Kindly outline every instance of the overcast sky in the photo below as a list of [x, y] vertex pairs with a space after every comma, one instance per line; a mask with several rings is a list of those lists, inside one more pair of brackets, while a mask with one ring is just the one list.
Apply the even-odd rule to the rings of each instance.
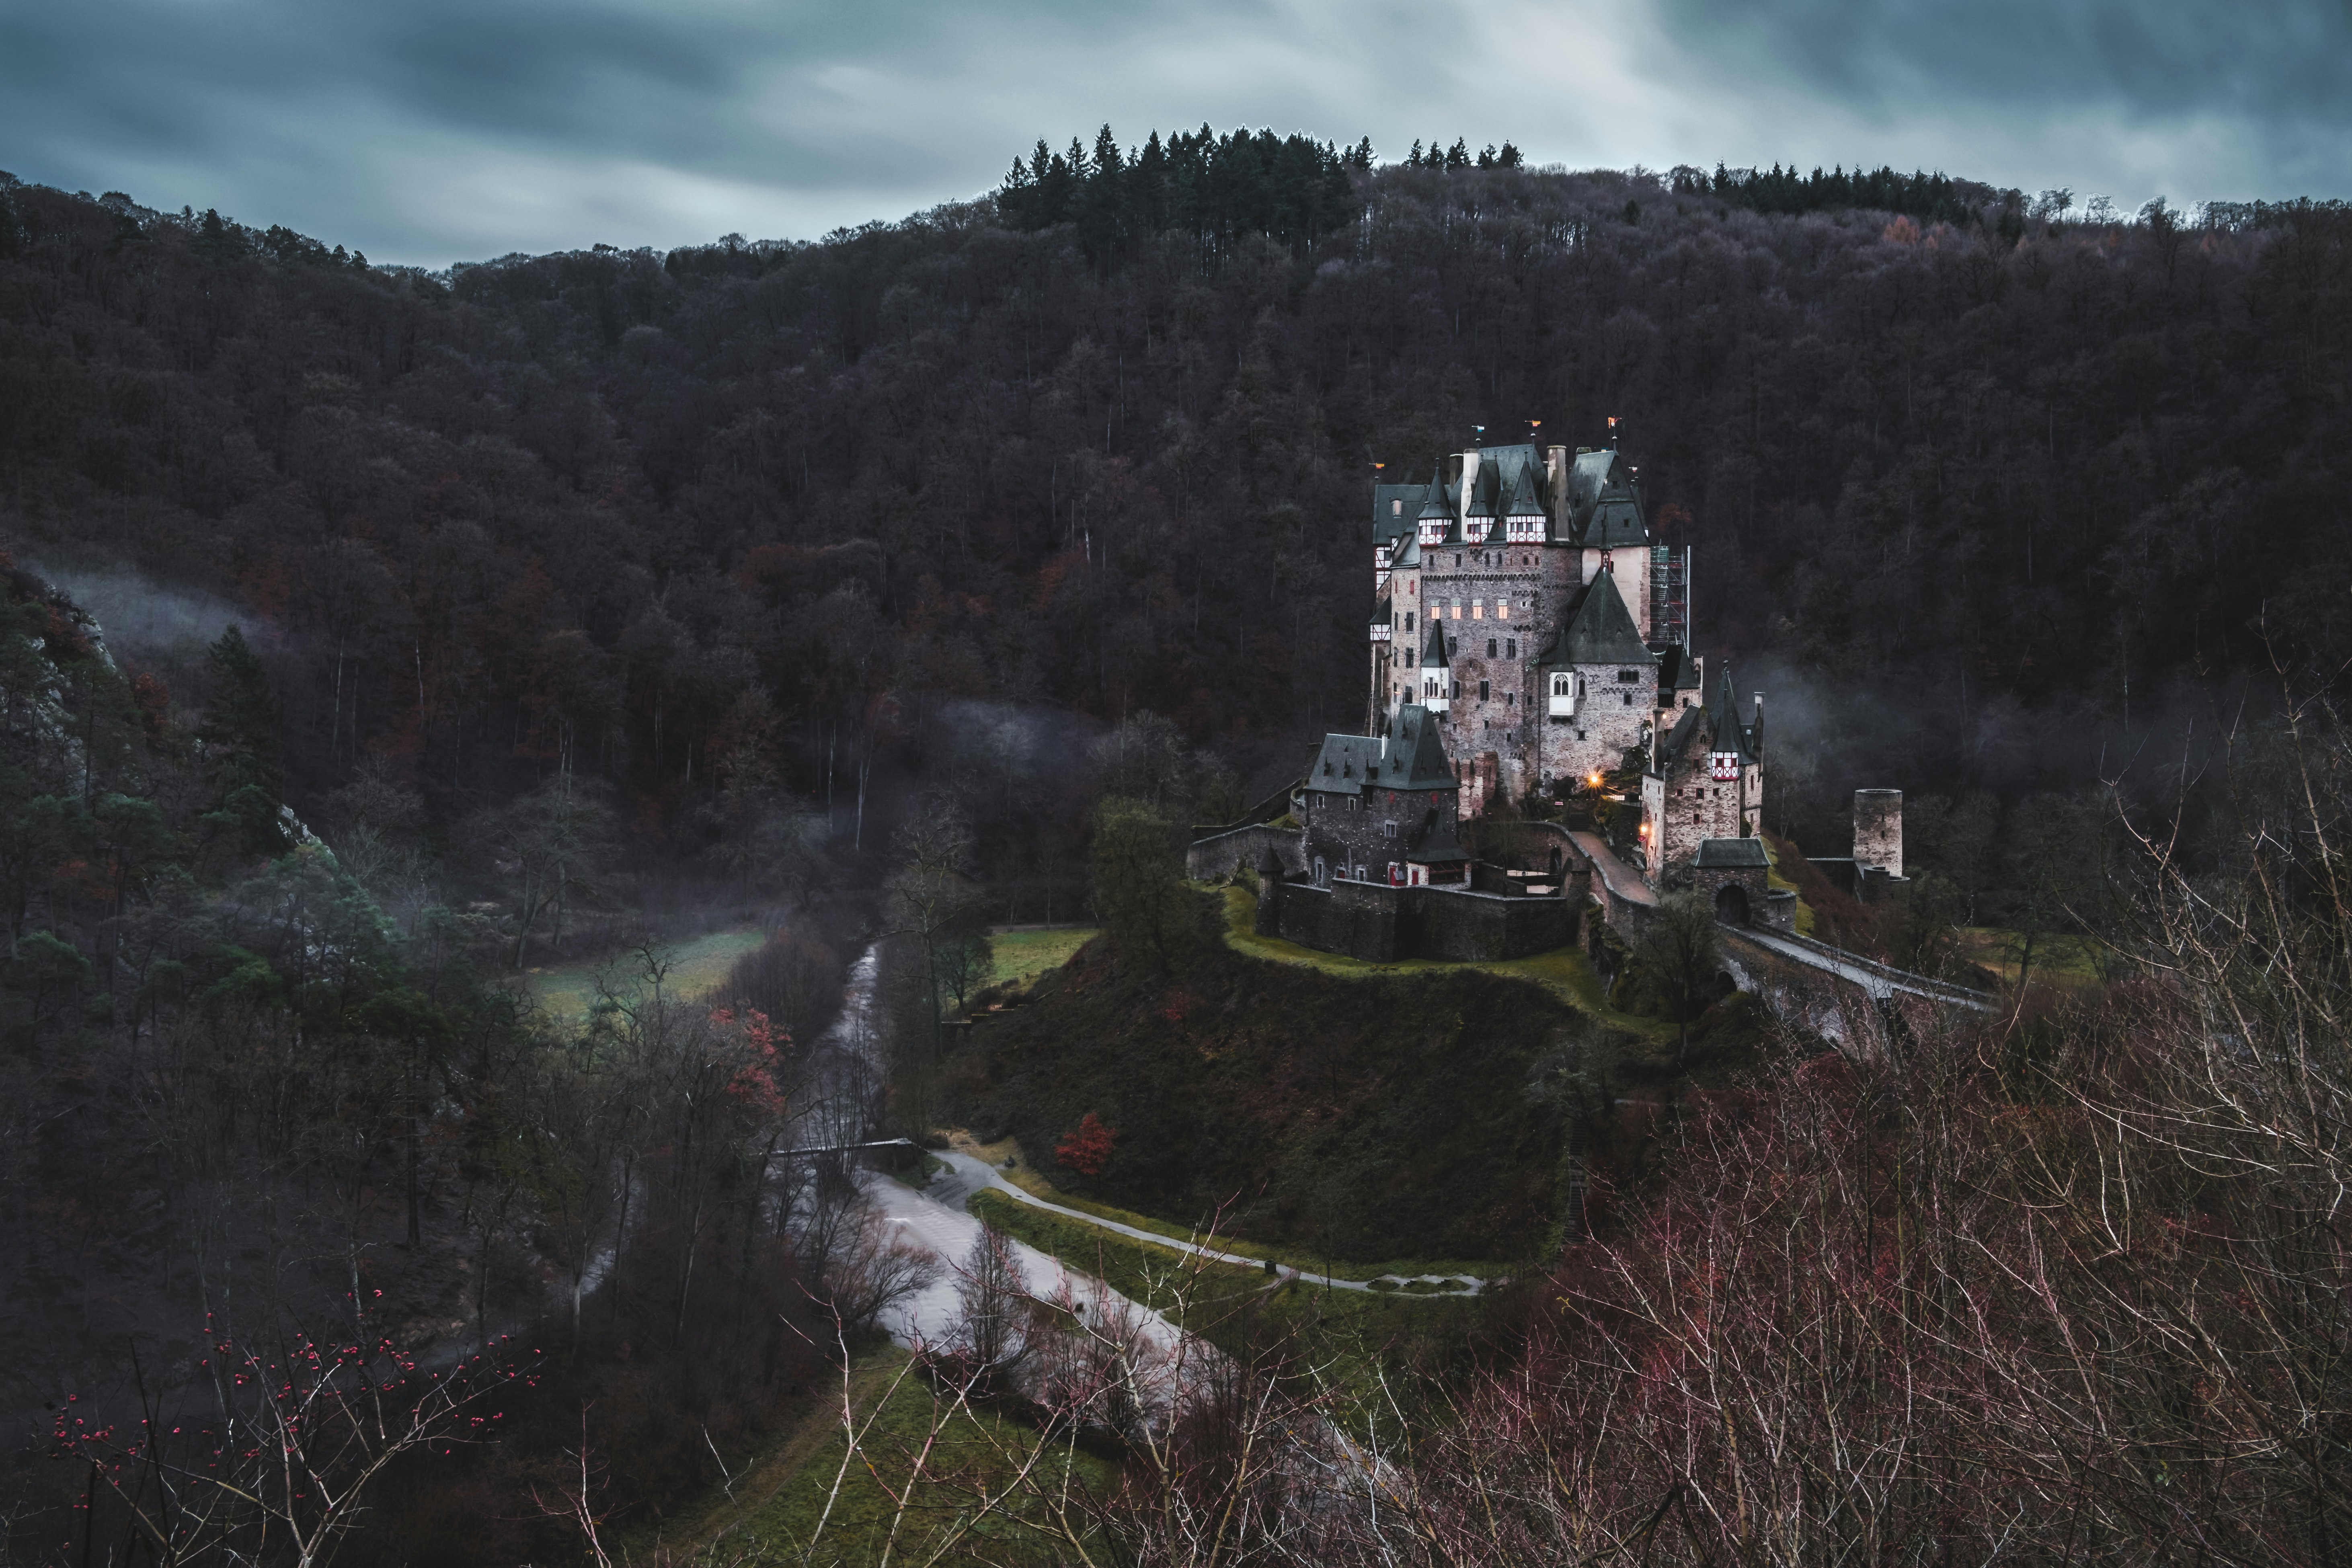
[[1369, 134], [1382, 159], [1400, 159], [1415, 138], [1517, 143], [1534, 162], [1577, 165], [1895, 163], [2020, 186], [2106, 194], [2127, 208], [2159, 192], [2177, 200], [2352, 195], [2352, 7], [2343, 0], [1627, 0], [1455, 5], [1449, 0], [1214, 0], [1184, 5], [1115, 0], [0, 0], [0, 166], [26, 180], [288, 226], [385, 260], [428, 264], [604, 243], [667, 247], [720, 237], [803, 237], [983, 192], [1041, 134], [1058, 146], [1109, 121], [1124, 142], [1178, 125], [1268, 126], [1350, 143]]

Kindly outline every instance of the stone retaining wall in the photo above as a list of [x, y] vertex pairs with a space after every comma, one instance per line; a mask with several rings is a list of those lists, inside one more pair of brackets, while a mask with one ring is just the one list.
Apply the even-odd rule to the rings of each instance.
[[1337, 881], [1322, 889], [1305, 882], [1286, 882], [1267, 889], [1260, 905], [1259, 930], [1305, 946], [1378, 963], [1416, 957], [1461, 962], [1523, 957], [1575, 942], [1582, 900], [1572, 898], [1506, 896], [1438, 887], [1393, 887], [1377, 883]]

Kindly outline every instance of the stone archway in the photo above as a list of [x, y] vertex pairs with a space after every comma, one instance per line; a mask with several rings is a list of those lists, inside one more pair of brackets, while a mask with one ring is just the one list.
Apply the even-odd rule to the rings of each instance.
[[1715, 900], [1715, 916], [1720, 923], [1736, 926], [1745, 926], [1750, 923], [1751, 912], [1748, 893], [1745, 888], [1735, 882], [1727, 882], [1717, 890]]

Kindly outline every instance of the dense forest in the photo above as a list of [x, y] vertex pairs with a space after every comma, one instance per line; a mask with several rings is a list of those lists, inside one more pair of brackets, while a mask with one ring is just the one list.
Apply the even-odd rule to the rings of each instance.
[[[1835, 931], [1917, 964], [1962, 919], [2100, 939], [2106, 1012], [2041, 997], [1992, 1033], [1920, 1031], [1906, 1063], [1789, 1059], [1769, 1085], [1710, 1083], [1623, 1171], [1595, 1173], [1596, 1243], [1482, 1330], [1528, 1352], [1460, 1374], [1416, 1409], [1447, 1436], [1399, 1475], [1420, 1535], [1259, 1539], [1267, 1556], [1461, 1561], [1484, 1527], [1448, 1499], [1549, 1494], [1526, 1458], [1551, 1444], [1613, 1479], [1586, 1504], [1529, 1505], [1504, 1557], [1556, 1562], [1592, 1539], [1646, 1553], [1673, 1509], [1692, 1562], [1739, 1556], [1828, 1483], [1774, 1443], [1848, 1419], [1798, 1355], [1741, 1363], [1795, 1309], [1728, 1264], [1726, 1217], [1833, 1190], [1780, 1234], [1783, 1262], [1833, 1237], [1804, 1355], [1906, 1324], [1868, 1405], [1888, 1453], [1918, 1437], [1892, 1409], [1932, 1394], [1938, 1469], [1861, 1459], [1841, 1475], [1886, 1556], [1951, 1529], [2003, 1540], [1999, 1496], [1957, 1476], [1951, 1455], [2012, 1441], [2051, 1552], [2131, 1555], [2200, 1509], [2211, 1562], [2335, 1552], [2343, 1218], [2322, 1199], [2341, 1173], [2341, 739], [2322, 709], [2352, 651], [2347, 474], [2352, 212], [2326, 203], [2113, 209], [1893, 169], [1565, 172], [1460, 142], [1381, 164], [1370, 147], [1210, 130], [1034, 150], [992, 195], [818, 240], [510, 257], [431, 273], [235, 217], [0, 181], [0, 1324], [23, 1353], [0, 1373], [0, 1418], [57, 1426], [23, 1517], [141, 1534], [88, 1500], [187, 1457], [78, 1430], [77, 1401], [155, 1410], [239, 1356], [263, 1370], [359, 1321], [404, 1374], [547, 1386], [490, 1464], [387, 1457], [391, 1522], [346, 1560], [556, 1560], [572, 1526], [518, 1501], [556, 1483], [593, 1404], [627, 1465], [612, 1508], [642, 1526], [698, 1487], [703, 1446], [751, 1446], [826, 1375], [828, 1313], [864, 1333], [921, 1272], [872, 1227], [839, 1161], [748, 1179], [796, 1138], [929, 1132], [942, 1105], [975, 1110], [1035, 1145], [1152, 1079], [1091, 1048], [1201, 1060], [1163, 1081], [1216, 1100], [1214, 1165], [1295, 1198], [1326, 1146], [1373, 1165], [1424, 1124], [1318, 1095], [1333, 1055], [1217, 1062], [1324, 993], [1265, 983], [1214, 947], [1214, 907], [1173, 957], [1134, 936], [1133, 888], [1189, 909], [1166, 848], [1185, 821], [1224, 821], [1290, 777], [1318, 732], [1361, 722], [1370, 485], [1478, 438], [1622, 441], [1664, 540], [1694, 547], [1699, 649], [1769, 696], [1772, 828], [1832, 855], [1855, 785], [1906, 789], [1916, 862], [1943, 880], [1914, 931]], [[1475, 1226], [1403, 1206], [1373, 1232], [1493, 1247], [1551, 1240], [1564, 1106], [1618, 1104], [1533, 1012], [1493, 1034], [1489, 1078], [1528, 1079], [1495, 1123], [1542, 1157], [1538, 1194], [1494, 1154], [1434, 1147], [1496, 1194]], [[1093, 916], [1110, 928], [1065, 998], [982, 1050], [942, 1060], [940, 1016], [988, 972], [986, 925]], [[1780, 1414], [1718, 1433], [1687, 1387], [1624, 1416], [1573, 1369], [1636, 1364], [1727, 1369]], [[337, 1534], [282, 1477], [254, 1511], [163, 1518], [152, 1539], [273, 1553], [281, 1523]], [[2024, 1219], [2111, 1167], [2153, 1205], [2067, 1231], [2063, 1264]], [[692, 1005], [666, 979], [673, 942], [723, 924], [771, 932]], [[1324, 1009], [1405, 1067], [1498, 1002], [1473, 987], [1444, 1026]], [[1139, 1099], [1109, 1195], [1188, 1191], [1144, 1146], [1188, 1134]], [[1981, 1309], [2029, 1348], [1981, 1378], [1949, 1356]], [[873, 945], [871, 1039], [833, 1032], [853, 955]], [[579, 1011], [558, 1013], [517, 972], [597, 959]], [[1285, 1363], [1254, 1409], [1275, 1425], [1322, 1419]], [[2109, 1257], [2185, 1258], [2156, 1294], [2124, 1300]], [[2278, 1379], [2314, 1392], [2300, 1436], [2261, 1409]], [[1335, 1188], [1294, 1229], [1364, 1234]], [[562, 1351], [562, 1373], [502, 1360], [506, 1331]], [[259, 1372], [220, 1408], [281, 1421]], [[2094, 1438], [2021, 1437], [2056, 1407]], [[1641, 1316], [1720, 1287], [1720, 1312]]]
[[[2200, 227], [2159, 208], [2128, 223], [1954, 180], [1361, 166], [1368, 154], [1265, 137], [1185, 135], [1124, 153], [1108, 135], [987, 200], [804, 244], [724, 242], [660, 256], [599, 248], [424, 273], [372, 268], [296, 235], [10, 184], [0, 216], [0, 524], [23, 563], [63, 572], [132, 566], [244, 616], [281, 693], [289, 799], [305, 810], [371, 757], [396, 761], [437, 820], [528, 788], [568, 754], [625, 792], [638, 840], [698, 854], [725, 836], [708, 809], [740, 735], [772, 733], [778, 784], [850, 827], [861, 796], [962, 770], [1024, 783], [982, 847], [992, 882], [1041, 881], [1035, 846], [1068, 840], [1063, 731], [1159, 712], [1251, 784], [1360, 710], [1367, 483], [1376, 461], [1410, 471], [1484, 427], [1592, 443], [1617, 415], [1664, 533], [1697, 550], [1696, 626], [1709, 648], [1771, 664], [1780, 721], [1790, 826], [1820, 828], [1856, 782], [1940, 793], [2068, 788], [2139, 748], [2189, 686], [2285, 663], [2333, 668], [2352, 635], [2342, 520], [2342, 357], [2352, 306], [2343, 211], [2311, 205], [2249, 209]], [[1844, 194], [1945, 216], [1816, 205]]]

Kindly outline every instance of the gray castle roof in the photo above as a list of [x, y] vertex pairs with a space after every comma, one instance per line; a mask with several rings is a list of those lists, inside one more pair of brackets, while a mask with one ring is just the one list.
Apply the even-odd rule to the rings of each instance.
[[1769, 868], [1769, 856], [1759, 839], [1742, 837], [1713, 837], [1701, 840], [1696, 860], [1697, 868], [1718, 868], [1728, 869]]
[[1372, 516], [1372, 534], [1375, 544], [1389, 544], [1400, 536], [1412, 533], [1426, 493], [1426, 487], [1413, 484], [1379, 484], [1374, 487]]
[[1662, 691], [1696, 691], [1700, 684], [1700, 668], [1698, 659], [1686, 654], [1679, 645], [1669, 645], [1657, 652], [1661, 664], [1658, 688]]
[[[1443, 459], [1428, 487], [1374, 485], [1374, 535], [1378, 542], [1417, 532], [1417, 527], [1400, 527], [1409, 516], [1412, 522], [1443, 521], [1447, 541], [1458, 542], [1457, 517], [1544, 516], [1550, 539], [1593, 548], [1633, 548], [1649, 543], [1649, 531], [1632, 473], [1612, 448], [1579, 453], [1570, 465], [1558, 495], [1542, 448], [1526, 443], [1479, 448], [1478, 472], [1459, 499], [1450, 489]], [[1402, 514], [1391, 510], [1400, 500], [1405, 504]]]
[[1507, 478], [1500, 511], [1507, 516], [1543, 515], [1544, 510], [1539, 496], [1538, 468], [1530, 461], [1515, 467]]
[[1602, 572], [1588, 585], [1569, 621], [1538, 656], [1538, 664], [1546, 667], [1654, 664], [1656, 657], [1642, 643], [1638, 629], [1610, 572]]
[[1434, 716], [1418, 704], [1402, 705], [1387, 737], [1328, 733], [1305, 782], [1306, 789], [1329, 794], [1358, 795], [1369, 789], [1410, 791], [1458, 790], [1458, 782], [1445, 756]]
[[1433, 616], [1427, 625], [1421, 666], [1424, 669], [1444, 669], [1450, 667], [1443, 626]]
[[1655, 769], [1660, 777], [1670, 775], [1686, 754], [1706, 732], [1708, 710], [1703, 708], [1681, 710], [1671, 730], [1659, 742], [1656, 748]]
[[1419, 510], [1417, 520], [1444, 520], [1450, 521], [1453, 514], [1449, 504], [1442, 464], [1426, 489], [1423, 504]]
[[1747, 729], [1738, 720], [1735, 695], [1727, 663], [1723, 668], [1718, 701], [1715, 705], [1713, 751], [1738, 753], [1744, 764], [1758, 761], [1752, 747], [1752, 740]]

